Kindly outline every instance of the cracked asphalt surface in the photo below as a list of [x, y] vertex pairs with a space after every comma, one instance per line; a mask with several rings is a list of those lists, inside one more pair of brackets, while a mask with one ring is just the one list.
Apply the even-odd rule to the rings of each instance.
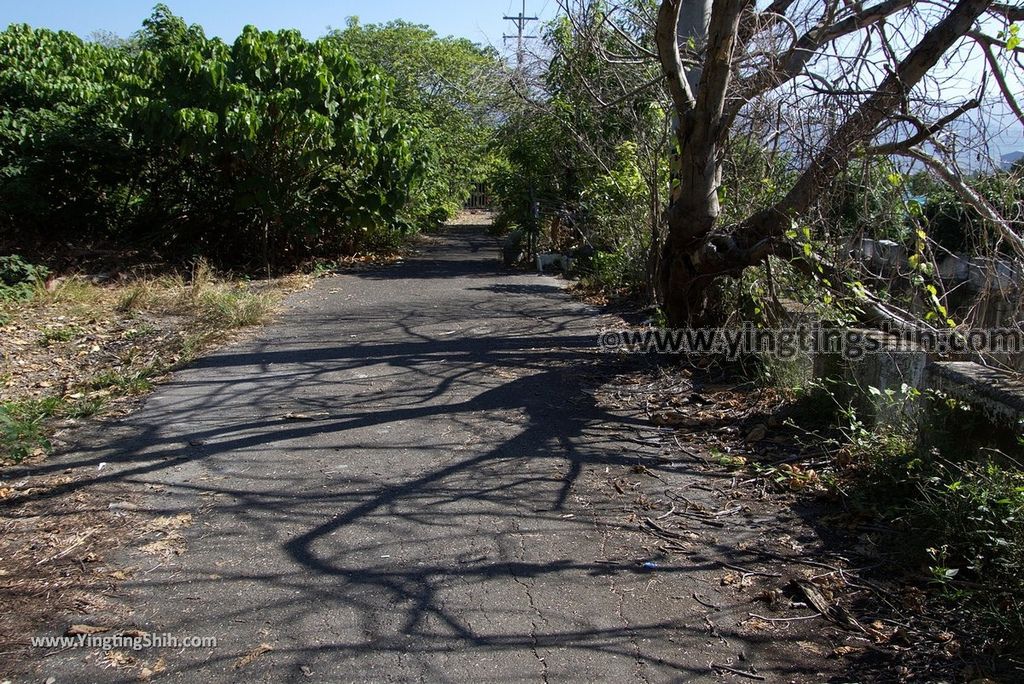
[[[600, 313], [564, 294], [563, 280], [501, 269], [496, 241], [478, 227], [452, 227], [420, 255], [401, 264], [332, 276], [291, 297], [282, 316], [249, 340], [224, 348], [179, 373], [102, 441], [73, 455], [79, 465], [109, 464], [97, 477], [136, 497], [142, 510], [151, 515], [192, 517], [167, 537], [179, 545], [161, 557], [133, 548], [122, 561], [138, 569], [119, 596], [130, 624], [151, 632], [218, 638], [218, 647], [139, 652], [135, 667], [104, 667], [103, 655], [74, 649], [38, 662], [38, 682], [138, 681], [140, 667], [156, 668], [155, 680], [172, 682], [509, 681], [717, 681], [711, 661], [760, 670], [768, 681], [815, 680], [814, 668], [774, 639], [722, 639], [690, 594], [717, 582], [720, 566], [712, 563], [646, 573], [608, 518], [617, 510], [594, 484], [637, 462], [637, 454], [613, 436], [631, 420], [602, 409], [591, 392], [617, 361], [595, 351]], [[746, 611], [746, 599], [716, 608], [716, 619]]]

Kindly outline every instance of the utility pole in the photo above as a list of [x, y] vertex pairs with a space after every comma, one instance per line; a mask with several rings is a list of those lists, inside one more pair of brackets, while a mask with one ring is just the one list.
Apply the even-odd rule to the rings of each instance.
[[[522, 80], [525, 86], [525, 40], [537, 38], [526, 34], [526, 27], [531, 22], [540, 20], [535, 16], [526, 16], [526, 0], [522, 0], [522, 8], [518, 16], [503, 16], [504, 20], [513, 22], [517, 30], [515, 35], [503, 35], [504, 41], [517, 40], [517, 68], [516, 75], [513, 80]], [[527, 231], [527, 249], [529, 258], [533, 258], [537, 252], [538, 239], [540, 231], [540, 204], [537, 199], [535, 188], [531, 181], [529, 189], [530, 218], [526, 227]]]
[[515, 39], [517, 42], [517, 66], [520, 72], [522, 71], [525, 63], [525, 40], [535, 38], [535, 36], [525, 35], [526, 27], [529, 22], [540, 20], [535, 16], [526, 17], [526, 0], [522, 1], [522, 9], [518, 16], [504, 16], [504, 20], [511, 21], [517, 26], [517, 35], [504, 35], [503, 37], [506, 41]]

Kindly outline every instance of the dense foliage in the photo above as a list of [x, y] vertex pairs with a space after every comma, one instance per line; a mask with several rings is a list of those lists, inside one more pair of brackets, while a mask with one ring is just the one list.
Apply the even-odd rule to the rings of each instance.
[[502, 100], [508, 98], [508, 83], [500, 78], [500, 60], [494, 49], [481, 47], [464, 38], [441, 37], [427, 27], [399, 21], [381, 25], [361, 25], [356, 18], [350, 18], [345, 29], [330, 32], [328, 40], [341, 46], [360, 62], [377, 66], [393, 80], [394, 98], [402, 121], [418, 130], [420, 142], [433, 151], [427, 162], [425, 179], [414, 191], [408, 212], [418, 220], [439, 221], [454, 215], [463, 205], [475, 183], [485, 181], [491, 160], [488, 150], [498, 118]]
[[425, 170], [430, 151], [418, 138], [418, 127], [397, 111], [389, 80], [375, 69], [359, 63], [335, 40], [307, 41], [296, 31], [261, 32], [250, 26], [230, 46], [158, 6], [134, 40], [123, 46], [88, 43], [69, 33], [12, 26], [0, 35], [0, 225], [8, 241], [52, 240], [107, 241], [156, 247], [162, 255], [202, 254], [229, 265], [287, 266], [311, 254], [342, 249], [373, 236], [389, 234], [400, 223]]
[[[564, 15], [550, 25], [543, 38], [551, 59], [533, 87], [537, 94], [512, 113], [497, 137], [503, 160], [493, 178], [504, 221], [541, 234], [541, 245], [559, 249], [584, 247], [595, 252], [589, 283], [598, 288], [623, 293], [650, 291], [654, 257], [658, 250], [663, 198], [668, 186], [668, 117], [660, 102], [662, 88], [657, 82], [657, 69], [645, 64], [610, 64], [605, 55], [619, 53], [631, 42], [650, 46], [652, 37], [639, 25], [631, 26], [631, 35], [620, 35], [607, 26], [605, 14], [598, 7], [574, 25]], [[637, 8], [649, 3], [636, 0]]]
[[42, 266], [29, 263], [19, 256], [15, 255], [0, 256], [0, 302], [7, 301], [15, 301], [29, 299], [32, 295], [43, 283], [49, 274], [49, 270]]

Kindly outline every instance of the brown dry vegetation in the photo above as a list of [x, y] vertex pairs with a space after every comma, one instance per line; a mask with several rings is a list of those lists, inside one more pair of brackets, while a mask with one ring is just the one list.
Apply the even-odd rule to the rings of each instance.
[[146, 393], [156, 379], [237, 330], [259, 324], [269, 316], [284, 293], [308, 282], [308, 277], [300, 276], [254, 283], [219, 277], [201, 262], [189, 274], [133, 279], [105, 285], [77, 276], [50, 281], [28, 302], [5, 304], [0, 310], [0, 429], [0, 463], [43, 457], [52, 446], [51, 437], [57, 437], [83, 419], [112, 410], [120, 399]]
[[309, 284], [311, 276], [297, 276], [261, 282], [246, 282], [219, 276], [201, 263], [185, 275], [130, 278], [115, 283], [99, 284], [79, 276], [57, 279], [39, 287], [30, 302], [4, 303], [0, 309], [0, 456], [0, 504], [0, 600], [6, 609], [0, 613], [0, 672], [14, 673], [30, 647], [29, 637], [44, 628], [52, 632], [58, 615], [70, 613], [118, 615], [117, 585], [136, 570], [118, 567], [112, 556], [125, 545], [144, 542], [162, 549], [173, 543], [173, 534], [153, 528], [160, 520], [141, 523], [130, 502], [117, 493], [73, 486], [85, 474], [71, 467], [55, 475], [31, 476], [14, 463], [30, 466], [79, 439], [90, 422], [101, 417], [112, 418], [132, 410], [131, 399], [148, 392], [161, 377], [244, 328], [260, 324], [271, 315], [285, 293]]

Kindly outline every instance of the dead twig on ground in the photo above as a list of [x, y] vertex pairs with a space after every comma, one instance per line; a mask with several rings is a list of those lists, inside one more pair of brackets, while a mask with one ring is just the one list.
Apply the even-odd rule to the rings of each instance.
[[753, 613], [747, 613], [751, 618], [755, 618], [767, 622], [790, 622], [817, 619], [823, 617], [821, 614], [816, 614], [804, 616], [800, 616], [780, 618], [771, 618]]
[[63, 551], [51, 557], [42, 559], [36, 563], [36, 567], [43, 564], [57, 560], [69, 554], [73, 550], [84, 543], [94, 534], [95, 530], [89, 530], [79, 540]]
[[724, 562], [719, 562], [723, 567], [742, 573], [744, 577], [752, 576], [756, 576], [774, 578], [778, 578], [782, 577], [782, 573], [773, 573], [758, 571], [753, 571], [739, 566]]
[[722, 665], [711, 662], [708, 667], [713, 671], [727, 672], [741, 677], [761, 681], [766, 681], [765, 677], [754, 672], [734, 668], [730, 666]]

